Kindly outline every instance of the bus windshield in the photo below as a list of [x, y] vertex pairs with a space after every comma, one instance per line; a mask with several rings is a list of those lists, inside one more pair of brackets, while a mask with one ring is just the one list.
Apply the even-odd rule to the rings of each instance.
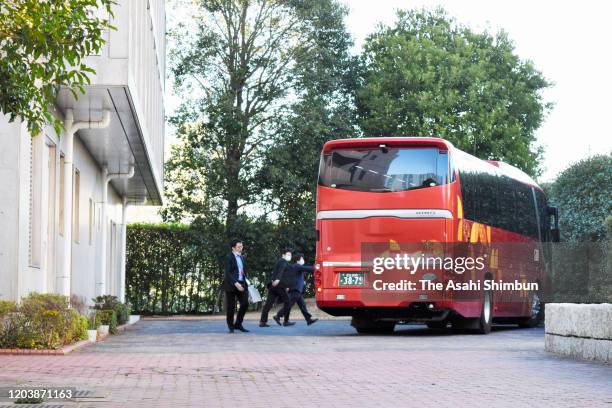
[[448, 183], [449, 176], [448, 151], [435, 148], [388, 148], [382, 147], [366, 149], [338, 149], [324, 154], [321, 161], [319, 176], [319, 185], [334, 188], [366, 192], [395, 192], [432, 187]]

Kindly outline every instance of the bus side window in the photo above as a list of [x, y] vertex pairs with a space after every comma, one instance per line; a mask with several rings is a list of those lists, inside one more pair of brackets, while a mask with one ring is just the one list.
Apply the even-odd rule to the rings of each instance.
[[536, 219], [536, 212], [535, 205], [530, 188], [518, 182], [514, 182], [515, 186], [515, 191], [517, 202], [516, 225], [518, 226], [518, 232], [523, 235], [536, 238], [538, 235]]
[[512, 231], [516, 231], [515, 219], [516, 209], [516, 201], [515, 192], [512, 185], [512, 180], [507, 177], [502, 177], [500, 182], [499, 201], [499, 216], [498, 227]]
[[497, 221], [498, 205], [498, 198], [497, 179], [496, 175], [483, 172], [479, 174], [478, 181], [478, 191], [477, 198], [478, 206], [477, 217], [479, 222], [489, 225], [495, 225]]
[[463, 204], [464, 218], [469, 220], [476, 221], [477, 220], [476, 211], [476, 203], [477, 199], [476, 188], [476, 174], [472, 172], [466, 172], [462, 171], [460, 174], [460, 182]]

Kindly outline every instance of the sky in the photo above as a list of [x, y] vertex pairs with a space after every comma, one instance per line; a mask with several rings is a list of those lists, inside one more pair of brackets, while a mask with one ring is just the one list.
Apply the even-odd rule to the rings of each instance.
[[531, 60], [537, 69], [554, 85], [542, 93], [544, 100], [555, 104], [542, 125], [536, 132], [537, 141], [545, 148], [541, 182], [551, 181], [570, 164], [597, 153], [610, 153], [612, 149], [612, 130], [609, 124], [612, 113], [612, 23], [612, 2], [584, 0], [577, 2], [539, 0], [535, 1], [516, 0], [510, 1], [477, 0], [449, 1], [377, 0], [344, 0], [350, 9], [347, 25], [355, 40], [355, 50], [359, 51], [367, 35], [375, 31], [378, 24], [392, 25], [395, 20], [395, 10], [401, 9], [442, 7], [460, 23], [480, 32], [486, 30], [493, 33], [503, 29], [515, 43], [515, 52], [522, 59]]

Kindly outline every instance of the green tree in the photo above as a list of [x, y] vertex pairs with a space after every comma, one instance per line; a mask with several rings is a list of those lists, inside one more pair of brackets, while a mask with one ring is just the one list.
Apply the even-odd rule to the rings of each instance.
[[[170, 203], [162, 212], [166, 219], [199, 218], [224, 221], [226, 239], [237, 233], [240, 211], [246, 208], [259, 211], [265, 216], [269, 209], [261, 204], [266, 183], [262, 182], [260, 168], [268, 168], [270, 157], [267, 152], [287, 137], [279, 131], [286, 118], [292, 113], [292, 101], [304, 97], [303, 79], [298, 72], [298, 67], [324, 39], [321, 32], [314, 34], [327, 16], [321, 9], [331, 10], [338, 3], [329, 0], [291, 1], [281, 0], [219, 0], [199, 2], [198, 27], [192, 40], [179, 26], [178, 34], [180, 43], [172, 53], [172, 70], [179, 94], [186, 97], [173, 121], [176, 127], [179, 144], [173, 150], [167, 166], [167, 193]], [[333, 52], [330, 44], [326, 51]]]
[[274, 123], [274, 128], [277, 135], [276, 143], [265, 152], [265, 167], [260, 170], [258, 177], [263, 193], [263, 201], [267, 208], [278, 216], [278, 227], [276, 232], [278, 240], [305, 252], [309, 260], [313, 259], [316, 239], [314, 225], [316, 184], [320, 153], [324, 143], [331, 139], [357, 136], [355, 117], [354, 96], [356, 85], [356, 58], [350, 55], [352, 40], [343, 21], [349, 10], [333, 1], [320, 1], [318, 7], [312, 10], [310, 18], [314, 23], [310, 35], [313, 46], [301, 54], [292, 72], [300, 90], [287, 116]]
[[77, 91], [84, 92], [83, 86], [89, 83], [88, 74], [96, 73], [82, 61], [86, 56], [99, 51], [104, 42], [103, 31], [112, 27], [107, 20], [92, 14], [92, 10], [101, 7], [112, 16], [111, 8], [114, 0], [75, 0], [53, 1], [27, 0], [1, 0], [0, 8], [0, 112], [9, 115], [11, 123], [18, 117], [26, 121], [29, 130], [32, 135], [40, 133], [45, 123], [52, 123], [59, 134], [62, 125], [60, 120], [54, 117], [51, 108], [61, 87], [67, 87], [77, 98]]
[[508, 162], [535, 176], [541, 172], [537, 164], [543, 150], [535, 146], [534, 132], [540, 125], [550, 105], [543, 103], [540, 92], [550, 85], [529, 61], [522, 61], [515, 53], [513, 43], [503, 31], [493, 36], [486, 32], [479, 33], [461, 25], [447, 15], [442, 9], [434, 10], [399, 11], [394, 27], [382, 26], [366, 40], [362, 56], [362, 85], [357, 94], [360, 126], [366, 136], [394, 136], [435, 135], [450, 140], [459, 148], [484, 159], [496, 159]]
[[594, 156], [576, 163], [564, 170], [547, 189], [551, 204], [559, 207], [560, 215], [560, 228], [562, 241], [570, 242], [591, 241], [605, 241], [606, 236], [605, 219], [612, 214], [612, 154]]

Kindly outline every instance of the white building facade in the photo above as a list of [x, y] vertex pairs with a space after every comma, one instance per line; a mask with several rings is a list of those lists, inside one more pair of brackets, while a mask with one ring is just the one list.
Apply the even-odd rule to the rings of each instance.
[[62, 134], [56, 134], [52, 126], [46, 126], [41, 135], [30, 135], [25, 125], [17, 121], [9, 124], [8, 117], [0, 115], [0, 284], [0, 299], [18, 300], [32, 292], [82, 296], [89, 301], [95, 296], [109, 294], [125, 298], [125, 264], [126, 208], [131, 205], [161, 205], [162, 199], [164, 140], [165, 11], [163, 0], [120, 0], [114, 7], [112, 24], [116, 29], [105, 32], [106, 42], [99, 55], [88, 56], [86, 64], [96, 70], [84, 94], [75, 99], [68, 90], [61, 90], [54, 112], [65, 123]]

